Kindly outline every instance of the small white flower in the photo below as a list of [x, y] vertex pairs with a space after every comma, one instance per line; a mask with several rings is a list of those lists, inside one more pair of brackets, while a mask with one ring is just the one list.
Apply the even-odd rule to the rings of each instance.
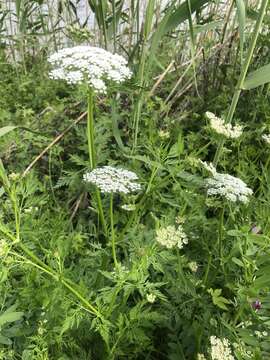
[[253, 195], [253, 191], [240, 179], [227, 174], [217, 173], [211, 178], [206, 179], [207, 193], [210, 196], [219, 196], [224, 197], [228, 200], [234, 202], [239, 201], [245, 203], [249, 202], [249, 196]]
[[149, 294], [148, 295], [147, 293], [146, 298], [149, 303], [154, 303], [156, 299], [156, 295], [155, 295], [151, 293]]
[[121, 206], [122, 209], [126, 211], [132, 211], [136, 210], [136, 206], [132, 204], [125, 204]]
[[232, 354], [229, 341], [225, 338], [224, 339], [220, 339], [215, 336], [211, 336], [210, 339], [211, 347], [210, 351], [211, 357], [212, 360], [235, 360], [235, 359]]
[[270, 134], [263, 134], [262, 137], [263, 140], [269, 145], [270, 145]]
[[198, 353], [197, 356], [197, 360], [206, 360], [206, 356], [205, 358], [204, 354]]
[[188, 240], [187, 236], [184, 231], [182, 226], [180, 224], [177, 229], [175, 226], [170, 225], [166, 227], [158, 229], [156, 232], [156, 241], [167, 248], [170, 249], [176, 246], [180, 249], [182, 249], [184, 245], [188, 244]]
[[110, 82], [120, 83], [131, 77], [132, 73], [127, 66], [127, 62], [121, 55], [113, 54], [103, 49], [90, 46], [74, 46], [76, 47], [62, 49], [49, 57], [48, 60], [54, 68], [49, 74], [49, 77], [53, 79], [64, 80], [70, 84], [80, 84], [85, 82], [97, 93], [106, 93], [107, 87], [106, 82]]
[[193, 261], [195, 262], [192, 262], [188, 263], [188, 266], [192, 272], [195, 272], [193, 273], [197, 272], [198, 268], [198, 266], [197, 262]]
[[24, 211], [25, 214], [27, 214], [38, 211], [38, 207], [36, 207], [30, 206], [29, 208], [25, 208]]
[[132, 192], [139, 191], [141, 188], [140, 184], [136, 183], [138, 179], [137, 175], [133, 172], [123, 169], [119, 168], [115, 168], [111, 166], [106, 166], [97, 168], [92, 171], [87, 173], [83, 175], [83, 181], [91, 183], [97, 186], [102, 192], [107, 193], [122, 193], [127, 194]]
[[225, 123], [223, 119], [219, 118], [214, 114], [211, 112], [206, 112], [207, 117], [210, 121], [210, 125], [213, 130], [218, 134], [225, 136], [225, 137], [234, 139], [238, 138], [242, 135], [243, 131], [243, 127], [239, 125], [232, 126], [230, 123]]
[[213, 175], [211, 176], [215, 176], [217, 173], [217, 171], [215, 167], [212, 163], [209, 163], [209, 164], [201, 160], [199, 160], [200, 164], [208, 171]]

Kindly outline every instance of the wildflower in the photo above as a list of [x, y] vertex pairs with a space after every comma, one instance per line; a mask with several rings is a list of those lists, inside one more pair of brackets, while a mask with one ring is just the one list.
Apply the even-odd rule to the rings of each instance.
[[203, 355], [205, 354], [198, 353], [197, 356], [197, 360], [206, 360], [205, 356]]
[[34, 207], [30, 206], [29, 208], [25, 208], [24, 211], [25, 214], [27, 214], [38, 211], [38, 207]]
[[178, 215], [175, 219], [176, 224], [183, 224], [185, 221], [185, 217], [184, 217], [180, 215]]
[[8, 250], [8, 246], [7, 242], [3, 239], [0, 239], [0, 256], [5, 256], [7, 254]]
[[208, 164], [208, 163], [201, 160], [199, 160], [200, 164], [209, 172], [210, 172], [212, 176], [215, 176], [217, 173], [217, 171], [214, 165], [211, 163]]
[[239, 201], [247, 204], [250, 195], [254, 192], [240, 179], [227, 174], [216, 173], [213, 177], [206, 180], [206, 185], [208, 189], [206, 193], [210, 196], [217, 195], [224, 197], [228, 200], [234, 202]]
[[132, 204], [125, 204], [121, 206], [122, 209], [126, 211], [134, 211], [136, 208], [136, 206]]
[[211, 336], [210, 339], [211, 347], [210, 351], [211, 357], [212, 360], [234, 360], [234, 358], [232, 355], [230, 346], [229, 342], [226, 338], [220, 339], [215, 336]]
[[131, 77], [132, 73], [127, 66], [127, 62], [121, 55], [113, 54], [103, 49], [89, 46], [76, 46], [71, 48], [66, 48], [59, 51], [50, 56], [48, 60], [55, 68], [49, 73], [49, 77], [53, 79], [61, 79], [70, 84], [78, 84], [87, 83], [95, 93], [106, 93], [107, 87], [106, 82], [114, 81], [112, 82], [120, 83]]
[[269, 145], [270, 145], [270, 134], [263, 134], [262, 137], [263, 140]]
[[188, 263], [188, 266], [191, 271], [195, 273], [196, 271], [197, 273], [198, 267], [197, 261], [196, 263], [195, 261], [193, 262]]
[[9, 179], [13, 181], [17, 181], [20, 177], [20, 174], [18, 173], [11, 172], [13, 173], [10, 173], [8, 177], [9, 177]]
[[103, 167], [97, 168], [92, 171], [85, 174], [83, 176], [84, 181], [92, 183], [98, 187], [102, 192], [107, 193], [122, 193], [127, 194], [141, 189], [141, 185], [135, 182], [138, 178], [135, 173], [124, 169], [119, 168], [115, 168], [111, 166], [105, 166]]
[[169, 249], [170, 249], [176, 246], [180, 249], [182, 249], [184, 245], [188, 243], [188, 240], [187, 236], [184, 231], [182, 226], [180, 224], [177, 229], [176, 227], [171, 225], [164, 228], [158, 229], [156, 233], [156, 238], [157, 242]]
[[252, 306], [255, 311], [260, 310], [262, 306], [262, 303], [258, 300], [256, 300], [256, 301], [252, 303]]
[[156, 299], [156, 295], [155, 295], [151, 293], [149, 294], [148, 295], [147, 293], [146, 298], [149, 303], [154, 303]]
[[228, 138], [233, 138], [231, 139], [239, 138], [242, 134], [243, 130], [242, 126], [238, 125], [233, 126], [229, 123], [226, 124], [223, 119], [219, 118], [214, 114], [211, 112], [206, 112], [207, 117], [210, 121], [210, 125], [213, 130], [218, 134], [222, 135]]
[[159, 137], [163, 139], [169, 139], [170, 137], [170, 132], [168, 131], [166, 131], [162, 129], [160, 129], [158, 133]]

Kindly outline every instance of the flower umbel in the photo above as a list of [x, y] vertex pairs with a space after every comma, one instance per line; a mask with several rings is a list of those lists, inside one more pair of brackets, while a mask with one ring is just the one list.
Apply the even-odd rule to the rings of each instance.
[[210, 351], [211, 357], [212, 360], [234, 360], [234, 358], [232, 354], [229, 342], [226, 338], [222, 339], [220, 339], [215, 336], [211, 336], [210, 339], [211, 347]]
[[219, 118], [214, 114], [211, 112], [206, 112], [206, 116], [210, 121], [210, 125], [213, 130], [218, 134], [225, 136], [225, 137], [234, 139], [239, 138], [242, 134], [243, 130], [243, 126], [237, 125], [233, 126], [229, 123], [226, 124], [223, 119]]
[[155, 295], [151, 293], [149, 294], [148, 295], [147, 293], [146, 298], [149, 303], [154, 303], [156, 299], [156, 295]]
[[262, 137], [263, 140], [269, 145], [270, 145], [270, 134], [263, 134]]
[[127, 62], [121, 55], [113, 54], [103, 49], [90, 46], [76, 46], [71, 48], [65, 48], [55, 53], [48, 58], [48, 60], [54, 68], [49, 74], [50, 78], [64, 80], [70, 84], [80, 84], [84, 82], [88, 84], [95, 93], [106, 93], [107, 86], [104, 82], [114, 81], [112, 82], [120, 83], [131, 77], [132, 73], [127, 66]]
[[250, 188], [248, 188], [246, 184], [240, 179], [227, 174], [216, 173], [213, 177], [206, 180], [206, 185], [208, 189], [206, 193], [210, 196], [219, 196], [224, 197], [228, 200], [234, 202], [241, 201], [239, 202], [247, 203], [249, 200], [249, 196], [251, 196], [253, 192]]
[[184, 231], [182, 226], [180, 224], [177, 228], [174, 226], [170, 225], [166, 227], [158, 229], [156, 233], [156, 238], [157, 242], [169, 249], [170, 249], [176, 246], [180, 249], [182, 249], [184, 245], [188, 243], [188, 239], [187, 236]]
[[83, 181], [91, 183], [95, 185], [104, 193], [122, 193], [127, 194], [132, 192], [139, 191], [141, 188], [140, 184], [136, 183], [138, 179], [137, 175], [133, 172], [123, 169], [119, 168], [115, 168], [111, 166], [106, 166], [97, 168], [90, 172], [83, 174]]

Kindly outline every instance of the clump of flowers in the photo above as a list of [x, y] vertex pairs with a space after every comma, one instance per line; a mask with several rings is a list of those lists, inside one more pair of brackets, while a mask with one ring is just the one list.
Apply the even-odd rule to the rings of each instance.
[[249, 202], [249, 196], [251, 196], [253, 192], [241, 179], [232, 176], [228, 174], [222, 174], [217, 172], [212, 178], [206, 179], [207, 195], [212, 196], [220, 196], [225, 198], [230, 201], [235, 202], [239, 201], [245, 203]]
[[205, 358], [204, 354], [198, 353], [197, 356], [197, 360], [206, 360], [206, 356]]
[[184, 231], [182, 226], [180, 224], [176, 229], [176, 227], [172, 225], [166, 226], [168, 227], [158, 229], [156, 233], [156, 238], [157, 242], [169, 249], [170, 249], [176, 246], [180, 249], [182, 249], [184, 245], [188, 244], [188, 239], [186, 234]]
[[149, 303], [154, 303], [156, 299], [156, 295], [155, 295], [151, 293], [149, 294], [148, 295], [147, 293], [146, 298]]
[[69, 48], [65, 48], [55, 53], [48, 58], [49, 63], [55, 68], [49, 73], [50, 78], [64, 80], [70, 84], [76, 84], [87, 83], [95, 93], [106, 93], [107, 87], [106, 82], [112, 81], [118, 83], [120, 83], [131, 77], [132, 73], [127, 66], [127, 62], [121, 55], [113, 54], [103, 49], [95, 47], [82, 45]]
[[212, 360], [234, 360], [234, 358], [232, 354], [229, 341], [226, 338], [220, 339], [215, 336], [211, 336], [210, 339], [211, 347], [210, 351], [211, 357]]
[[188, 266], [191, 271], [195, 273], [196, 273], [198, 269], [198, 265], [197, 262], [193, 261], [193, 262], [188, 263]]
[[106, 193], [121, 193], [128, 194], [132, 192], [139, 191], [142, 187], [135, 181], [139, 179], [134, 172], [127, 170], [110, 166], [106, 166], [97, 168], [90, 172], [85, 173], [83, 176], [83, 181], [91, 183], [95, 185], [99, 188], [101, 192]]
[[263, 140], [269, 145], [270, 145], [270, 134], [263, 134], [262, 137]]
[[226, 124], [224, 120], [218, 117], [214, 114], [211, 112], [206, 112], [206, 116], [210, 121], [210, 125], [211, 127], [217, 134], [225, 136], [225, 137], [234, 139], [238, 138], [242, 135], [243, 131], [243, 127], [239, 125], [237, 125], [233, 126], [229, 123]]

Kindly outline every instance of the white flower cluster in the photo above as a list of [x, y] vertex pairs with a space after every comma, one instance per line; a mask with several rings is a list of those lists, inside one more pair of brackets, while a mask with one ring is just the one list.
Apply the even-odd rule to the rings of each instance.
[[76, 46], [71, 48], [65, 48], [55, 53], [48, 58], [49, 63], [53, 65], [54, 69], [49, 74], [50, 78], [55, 79], [61, 79], [70, 84], [78, 84], [85, 82], [97, 93], [106, 93], [107, 86], [106, 86], [105, 81], [113, 81], [117, 83], [120, 83], [131, 77], [132, 73], [127, 66], [127, 62], [121, 55], [113, 54], [103, 49], [89, 46]]
[[197, 262], [193, 261], [193, 262], [188, 263], [188, 266], [191, 271], [195, 273], [196, 273], [198, 269], [198, 265]]
[[149, 294], [148, 295], [147, 293], [146, 298], [149, 303], [154, 303], [156, 299], [156, 295], [155, 295], [151, 293]]
[[197, 356], [197, 360], [206, 360], [206, 356], [205, 358], [204, 354], [198, 353]]
[[263, 140], [269, 145], [270, 145], [270, 134], [263, 134], [262, 137]]
[[229, 123], [226, 124], [223, 119], [219, 118], [214, 114], [211, 112], [206, 112], [207, 117], [210, 121], [210, 125], [213, 130], [217, 133], [226, 137], [229, 138], [235, 139], [240, 137], [241, 136], [243, 131], [243, 127], [239, 125], [237, 125], [233, 126]]
[[135, 173], [124, 169], [119, 168], [115, 168], [111, 166], [105, 166], [103, 167], [97, 168], [92, 171], [87, 173], [83, 175], [83, 179], [85, 182], [89, 182], [97, 186], [102, 192], [107, 193], [122, 193], [126, 194], [140, 190], [141, 188], [140, 184], [134, 182], [139, 179]]
[[217, 172], [212, 178], [206, 179], [206, 185], [208, 189], [206, 194], [210, 196], [215, 196], [215, 195], [224, 197], [228, 200], [234, 202], [239, 201], [244, 203], [248, 203], [249, 198], [254, 192], [249, 188], [247, 186], [241, 179], [235, 177], [228, 174], [222, 174]]
[[182, 249], [184, 245], [188, 243], [188, 239], [187, 236], [184, 231], [182, 226], [180, 224], [177, 229], [176, 227], [172, 225], [166, 226], [168, 227], [158, 229], [156, 233], [156, 238], [157, 242], [169, 249], [170, 249], [176, 246], [180, 249]]
[[211, 336], [210, 339], [211, 347], [210, 351], [211, 357], [212, 360], [233, 360], [235, 359], [232, 354], [229, 341], [225, 338], [224, 339], [220, 339], [215, 336]]
[[208, 164], [208, 163], [201, 160], [199, 160], [200, 164], [209, 172], [214, 176], [217, 174], [217, 171], [214, 165], [211, 163]]

